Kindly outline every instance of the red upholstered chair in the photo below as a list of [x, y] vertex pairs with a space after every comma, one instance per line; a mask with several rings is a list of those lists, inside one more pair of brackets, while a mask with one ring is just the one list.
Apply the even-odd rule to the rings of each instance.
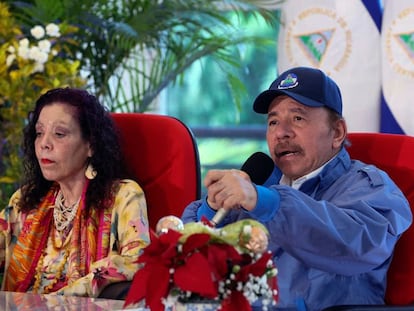
[[[172, 117], [152, 114], [130, 113], [111, 113], [112, 117], [119, 132], [121, 141], [121, 145], [131, 177], [138, 182], [143, 189], [146, 197], [150, 227], [154, 230], [159, 219], [164, 216], [173, 215], [180, 217], [185, 207], [191, 202], [200, 198], [201, 192], [200, 169], [198, 149], [193, 135], [189, 128], [179, 120]], [[111, 284], [103, 289], [98, 298], [117, 299], [125, 299], [131, 282], [127, 281]]]
[[[348, 148], [351, 158], [360, 160], [366, 163], [375, 165], [389, 174], [389, 175], [400, 188], [407, 198], [414, 215], [414, 137], [410, 136], [402, 135], [378, 133], [350, 133], [348, 136], [351, 144]], [[387, 277], [387, 286], [385, 298], [386, 306], [340, 306], [328, 308], [327, 310], [414, 310], [414, 225], [411, 225], [409, 229], [402, 235], [396, 245], [394, 256]]]
[[173, 117], [161, 115], [136, 113], [112, 113], [113, 120], [120, 133], [121, 144], [130, 173], [143, 189], [146, 197], [150, 226], [154, 229], [157, 222], [162, 216], [173, 215], [180, 217], [186, 205], [200, 197], [201, 191], [199, 156], [197, 146], [191, 131], [184, 123]]

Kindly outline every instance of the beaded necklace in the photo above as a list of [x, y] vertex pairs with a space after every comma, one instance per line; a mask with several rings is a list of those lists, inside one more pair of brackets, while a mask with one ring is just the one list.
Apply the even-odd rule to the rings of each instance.
[[67, 207], [64, 204], [65, 200], [63, 196], [63, 194], [61, 190], [60, 189], [57, 195], [56, 195], [54, 211], [53, 212], [54, 220], [56, 229], [61, 232], [65, 230], [72, 221], [76, 215], [79, 204], [81, 198], [79, 196], [79, 199], [73, 204]]

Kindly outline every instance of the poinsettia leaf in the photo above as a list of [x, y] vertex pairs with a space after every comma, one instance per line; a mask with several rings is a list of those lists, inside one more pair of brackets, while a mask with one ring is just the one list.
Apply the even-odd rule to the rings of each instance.
[[197, 233], [189, 236], [183, 245], [183, 254], [186, 254], [192, 251], [205, 245], [210, 241], [211, 237], [209, 234], [205, 233]]
[[139, 256], [138, 261], [139, 262], [146, 262], [151, 260], [155, 253], [156, 254], [161, 253], [163, 249], [163, 245], [162, 244], [157, 237], [156, 239], [151, 239], [151, 243], [148, 245], [143, 249], [143, 253]]
[[268, 283], [269, 287], [273, 290], [273, 295], [272, 295], [275, 302], [277, 302], [279, 297], [279, 293], [277, 281], [277, 277], [275, 276], [272, 277], [268, 279]]
[[257, 261], [248, 266], [250, 273], [251, 274], [255, 276], [259, 276], [263, 275], [267, 268], [267, 263], [268, 265], [269, 260], [271, 260], [271, 253], [264, 253]]
[[238, 291], [232, 291], [231, 295], [221, 303], [221, 311], [242, 311], [240, 310], [246, 311], [250, 311], [252, 310], [251, 306], [249, 302], [243, 294], [242, 292]]
[[178, 241], [182, 234], [178, 232], [173, 230], [169, 230], [168, 232], [163, 234], [159, 237], [152, 233], [151, 238], [151, 242], [143, 251], [138, 260], [138, 262], [142, 263], [146, 263], [162, 261], [166, 264], [173, 258], [177, 256], [177, 250], [176, 246]]
[[165, 233], [164, 233], [159, 236], [159, 240], [164, 244], [166, 244], [177, 245], [178, 241], [182, 235], [183, 234], [178, 231], [170, 229]]
[[169, 267], [162, 265], [153, 264], [149, 269], [147, 282], [142, 285], [147, 286], [146, 293], [146, 305], [149, 306], [151, 311], [164, 311], [165, 307], [162, 302], [162, 298], [167, 298], [170, 288], [170, 276]]
[[212, 275], [210, 267], [208, 262], [206, 258], [200, 253], [196, 252], [186, 259], [184, 265], [177, 267], [174, 274], [174, 281], [176, 285], [184, 291], [189, 291], [200, 295], [207, 298], [213, 298], [218, 295], [217, 288], [215, 284], [212, 279]]
[[216, 244], [211, 244], [207, 249], [207, 259], [209, 263], [212, 270], [214, 280], [219, 280], [223, 279], [227, 276], [229, 272], [228, 255], [229, 253], [227, 248], [222, 245]]
[[214, 252], [220, 249], [224, 252], [225, 252], [228, 260], [232, 262], [239, 262], [242, 260], [242, 256], [232, 245], [221, 243], [216, 243], [214, 244], [209, 244], [207, 248], [200, 249], [200, 251], [205, 252], [206, 256], [208, 252]]
[[136, 272], [134, 276], [129, 290], [127, 296], [125, 300], [124, 307], [128, 306], [128, 305], [137, 303], [144, 299], [146, 295], [146, 288], [147, 290], [146, 284], [151, 272], [149, 269], [142, 268]]

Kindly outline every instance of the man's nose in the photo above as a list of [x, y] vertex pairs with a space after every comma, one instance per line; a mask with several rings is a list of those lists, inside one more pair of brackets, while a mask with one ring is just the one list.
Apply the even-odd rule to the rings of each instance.
[[292, 136], [293, 134], [292, 128], [289, 122], [279, 122], [279, 123], [275, 128], [274, 135], [275, 133], [275, 138], [280, 139], [288, 138]]

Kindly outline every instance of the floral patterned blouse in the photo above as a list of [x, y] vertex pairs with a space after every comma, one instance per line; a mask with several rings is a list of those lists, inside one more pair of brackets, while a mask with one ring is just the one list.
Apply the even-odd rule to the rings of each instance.
[[[134, 180], [122, 180], [118, 191], [115, 197], [113, 206], [106, 210], [106, 214], [91, 216], [92, 219], [78, 225], [78, 231], [75, 224], [65, 235], [56, 230], [52, 220], [47, 227], [39, 219], [37, 228], [34, 224], [40, 217], [36, 218], [39, 208], [22, 214], [16, 204], [21, 196], [20, 189], [11, 197], [8, 207], [0, 212], [0, 263], [4, 270], [2, 289], [7, 290], [43, 293], [53, 292], [66, 295], [97, 297], [104, 287], [111, 283], [126, 280], [131, 280], [138, 268], [136, 261], [142, 249], [149, 244], [149, 227], [145, 197], [142, 189]], [[45, 235], [45, 242], [41, 251], [34, 249], [29, 254], [20, 250], [20, 246], [23, 236], [37, 230]], [[54, 199], [49, 203], [42, 202], [42, 206], [46, 206], [45, 210], [49, 210], [54, 207]], [[29, 261], [27, 267], [20, 267], [20, 262]], [[82, 218], [79, 211], [74, 221]], [[19, 285], [26, 282], [26, 287]], [[34, 258], [29, 260], [25, 256]], [[17, 269], [12, 267], [13, 262]]]

